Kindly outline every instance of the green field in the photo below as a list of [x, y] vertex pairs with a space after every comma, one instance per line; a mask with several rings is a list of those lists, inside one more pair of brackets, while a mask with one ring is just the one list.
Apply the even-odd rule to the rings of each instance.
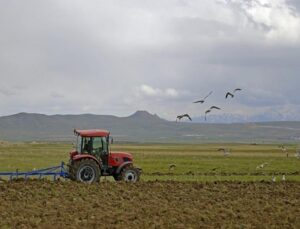
[[[271, 181], [272, 177], [276, 175], [276, 180], [280, 181], [284, 173], [287, 180], [294, 181], [300, 181], [300, 159], [295, 158], [296, 145], [290, 145], [286, 146], [289, 153], [289, 157], [276, 145], [223, 144], [200, 144], [194, 145], [190, 144], [186, 145], [176, 144], [113, 144], [111, 150], [115, 151], [123, 151], [133, 153], [136, 165], [143, 169], [142, 180], [164, 180], [187, 181], [221, 181], [219, 180], [236, 181]], [[15, 171], [17, 168], [20, 171], [29, 171], [36, 169], [57, 165], [62, 161], [68, 162], [68, 154], [72, 149], [72, 144], [52, 143], [34, 143], [36, 144], [24, 143], [13, 144], [7, 143], [0, 144], [0, 171]], [[222, 152], [217, 151], [218, 148], [223, 148], [230, 149], [230, 156], [224, 156]], [[260, 165], [265, 163], [264, 168], [256, 168]], [[170, 165], [175, 165], [175, 168], [170, 169]]]

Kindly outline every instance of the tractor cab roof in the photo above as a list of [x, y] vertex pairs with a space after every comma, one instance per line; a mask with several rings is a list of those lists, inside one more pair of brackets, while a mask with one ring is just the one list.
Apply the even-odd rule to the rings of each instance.
[[74, 132], [75, 134], [80, 136], [83, 137], [108, 137], [110, 133], [109, 131], [105, 130], [97, 129], [83, 130], [79, 130], [75, 129]]

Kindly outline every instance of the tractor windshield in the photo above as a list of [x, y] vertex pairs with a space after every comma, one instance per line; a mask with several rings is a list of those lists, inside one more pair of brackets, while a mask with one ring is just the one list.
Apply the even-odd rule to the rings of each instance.
[[93, 141], [93, 145], [92, 149], [93, 153], [98, 154], [100, 154], [104, 152], [108, 152], [108, 148], [107, 139], [106, 137], [94, 137]]

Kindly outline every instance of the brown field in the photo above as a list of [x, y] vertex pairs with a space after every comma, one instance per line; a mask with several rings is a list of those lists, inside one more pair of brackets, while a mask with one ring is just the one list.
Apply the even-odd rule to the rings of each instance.
[[130, 184], [110, 182], [103, 182], [93, 185], [86, 185], [67, 181], [55, 182], [37, 180], [33, 181], [4, 182], [0, 183], [0, 228], [205, 228], [209, 227], [222, 228], [300, 228], [300, 182], [281, 182], [277, 183], [255, 182], [220, 182], [198, 183], [194, 182], [156, 181], [140, 182], [136, 184]]

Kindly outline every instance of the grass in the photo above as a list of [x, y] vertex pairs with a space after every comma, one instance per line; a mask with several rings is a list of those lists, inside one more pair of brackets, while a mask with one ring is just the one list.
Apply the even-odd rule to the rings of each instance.
[[[232, 181], [251, 181], [270, 180], [274, 174], [279, 181], [284, 173], [288, 180], [295, 181], [300, 181], [300, 160], [294, 156], [296, 148], [295, 144], [286, 146], [289, 153], [288, 159], [277, 145], [221, 144], [199, 144], [195, 145], [191, 144], [187, 145], [165, 144], [113, 144], [112, 151], [118, 151], [131, 152], [134, 156], [135, 160], [135, 164], [143, 169], [142, 180], [165, 180], [188, 181], [219, 181], [223, 180]], [[20, 144], [4, 144], [0, 145], [0, 171], [14, 171], [18, 168], [21, 171], [30, 171], [35, 169], [58, 165], [63, 161], [68, 162], [68, 154], [72, 149], [72, 144], [52, 143], [41, 143], [35, 144], [24, 143]], [[228, 157], [224, 157], [222, 153], [217, 151], [220, 147], [230, 149], [231, 153]], [[267, 162], [267, 165], [263, 168], [257, 170], [257, 166]], [[176, 165], [175, 169], [171, 170], [168, 168], [172, 164]]]

